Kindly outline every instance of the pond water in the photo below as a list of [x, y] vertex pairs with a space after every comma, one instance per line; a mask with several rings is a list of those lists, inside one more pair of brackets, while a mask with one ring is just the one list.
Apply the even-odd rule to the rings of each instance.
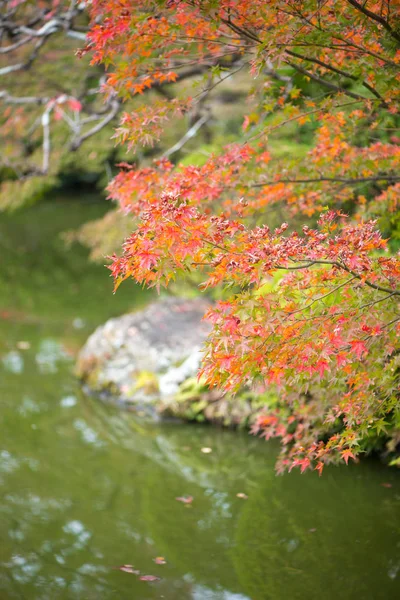
[[[146, 302], [149, 296], [132, 285], [113, 296], [105, 268], [87, 264], [85, 250], [77, 246], [66, 252], [56, 233], [100, 214], [105, 207], [89, 198], [87, 202], [55, 201], [10, 217], [0, 216], [0, 246], [3, 250], [0, 299], [0, 490], [0, 598], [29, 600], [82, 599], [250, 600], [337, 600], [388, 600], [400, 597], [400, 474], [372, 460], [344, 468], [329, 468], [321, 479], [314, 474], [276, 476], [273, 470], [277, 447], [240, 433], [190, 425], [148, 423], [83, 395], [73, 375], [74, 356], [90, 332], [105, 319]], [[117, 569], [122, 565], [131, 565], [140, 575]], [[177, 497], [193, 496], [192, 503], [177, 502]], [[156, 581], [139, 580], [144, 574], [161, 578]], [[153, 561], [163, 556], [165, 565]]]

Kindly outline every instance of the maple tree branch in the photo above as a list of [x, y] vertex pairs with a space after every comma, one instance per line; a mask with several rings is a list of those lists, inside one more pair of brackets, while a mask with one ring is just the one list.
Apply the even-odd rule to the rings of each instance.
[[[317, 82], [327, 87], [333, 91], [342, 92], [350, 97], [357, 99], [368, 99], [351, 91], [327, 81], [293, 63], [286, 61], [293, 68]], [[260, 44], [261, 40], [256, 34], [238, 26], [230, 19], [222, 19], [222, 22], [226, 24], [234, 32], [250, 41]], [[323, 62], [317, 59], [297, 55], [297, 57], [306, 60], [319, 64], [330, 70], [347, 77], [358, 82], [358, 78], [354, 76]], [[367, 82], [361, 81], [362, 85], [367, 89], [387, 107], [387, 104], [377, 90]], [[393, 34], [393, 31], [389, 24], [382, 18], [381, 24], [389, 28]], [[289, 50], [285, 50], [286, 54], [296, 56], [296, 54]], [[358, 3], [352, 0], [349, 0], [354, 6], [361, 7]], [[374, 15], [380, 19], [375, 13], [368, 12], [368, 16]], [[385, 61], [397, 66], [393, 61]], [[396, 39], [400, 40], [400, 36], [395, 34]]]
[[398, 317], [396, 318], [382, 326], [382, 329], [388, 328], [389, 327], [395, 323], [399, 321], [400, 321], [400, 317]]
[[[297, 262], [306, 263], [304, 264], [298, 265], [291, 267], [280, 265], [274, 265], [271, 270], [277, 269], [278, 270], [299, 270], [308, 268], [316, 264], [330, 265], [345, 271], [353, 276], [351, 280], [357, 279], [361, 281], [366, 285], [371, 288], [388, 294], [388, 298], [394, 296], [400, 296], [400, 290], [386, 288], [373, 283], [365, 279], [360, 275], [352, 270], [343, 263], [336, 261], [323, 260], [317, 259], [312, 261], [299, 259]], [[228, 252], [226, 248], [207, 239], [208, 238], [201, 237], [200, 239], [213, 247], [222, 250], [224, 253]], [[183, 229], [188, 233], [188, 230]], [[236, 254], [241, 255], [238, 252]], [[342, 287], [343, 284], [339, 286]]]
[[391, 26], [388, 21], [381, 16], [369, 10], [366, 6], [361, 4], [355, 0], [347, 0], [347, 2], [353, 6], [357, 10], [362, 13], [369, 18], [374, 20], [384, 27], [394, 39], [398, 42], [400, 42], [400, 36]]
[[326, 182], [336, 182], [348, 184], [360, 184], [368, 182], [381, 181], [386, 181], [395, 182], [400, 181], [400, 176], [383, 175], [381, 176], [374, 176], [357, 178], [335, 177], [322, 177], [316, 178], [294, 179], [280, 179], [246, 185], [241, 183], [241, 187], [256, 188], [271, 186], [279, 183], [292, 184], [302, 184]]
[[6, 66], [0, 69], [0, 76], [15, 72], [21, 70], [29, 69], [32, 64], [36, 59], [40, 50], [52, 35], [64, 30], [66, 36], [74, 38], [82, 41], [86, 41], [86, 33], [76, 30], [73, 25], [75, 18], [85, 10], [85, 2], [72, 0], [69, 7], [66, 11], [54, 15], [50, 20], [46, 20], [47, 14], [46, 10], [39, 10], [34, 17], [25, 24], [20, 24], [12, 20], [14, 12], [10, 11], [6, 14], [0, 16], [0, 41], [4, 34], [16, 41], [8, 46], [0, 47], [0, 54], [8, 54], [29, 43], [34, 43], [33, 51], [25, 61]]
[[192, 127], [185, 133], [183, 137], [170, 148], [163, 153], [162, 157], [166, 158], [177, 152], [192, 138], [196, 135], [200, 128], [204, 125], [210, 120], [210, 114], [206, 114], [196, 121]]
[[20, 47], [31, 41], [31, 37], [27, 37], [22, 39], [15, 43], [5, 47], [0, 47], [0, 55], [2, 54], [6, 54], [14, 51]]
[[299, 270], [311, 267], [312, 266], [315, 264], [315, 261], [311, 261], [307, 263], [308, 264], [294, 266], [290, 267], [281, 265], [276, 265], [275, 268], [281, 270], [287, 270], [291, 271], [295, 270]]
[[107, 125], [117, 116], [121, 106], [121, 103], [116, 97], [111, 100], [110, 105], [110, 109], [104, 118], [95, 125], [90, 129], [81, 135], [74, 138], [70, 145], [70, 149], [75, 152], [82, 144], [85, 140], [91, 137], [103, 129]]
[[[84, 88], [78, 97], [82, 105], [79, 116], [76, 121], [72, 119], [59, 106], [59, 112], [73, 134], [69, 144], [69, 151], [75, 151], [88, 139], [95, 135], [115, 119], [119, 113], [123, 103], [115, 96], [106, 102], [104, 109], [93, 110], [91, 103], [85, 104], [86, 97], [99, 93], [104, 76], [102, 75], [97, 88], [93, 89]], [[40, 126], [42, 126], [42, 165], [38, 166], [25, 164], [20, 179], [25, 179], [31, 176], [47, 175], [50, 164], [50, 133], [51, 123], [46, 121], [49, 115], [46, 108], [42, 115], [36, 118], [32, 126], [28, 129], [29, 135]], [[217, 65], [229, 70], [243, 60], [243, 53], [237, 52], [215, 57], [207, 58], [202, 62], [193, 63], [192, 67], [182, 64], [183, 69], [177, 77], [180, 82], [211, 71]], [[60, 96], [16, 96], [4, 89], [0, 91], [0, 102], [11, 105], [19, 105], [46, 106], [49, 102], [54, 105]], [[50, 29], [46, 28], [37, 30], [41, 33], [47, 33], [45, 37], [36, 36], [35, 56], [32, 53], [28, 61], [0, 68], [0, 75], [26, 68], [31, 64], [36, 57], [39, 48], [47, 41]], [[171, 81], [152, 85], [152, 90], [162, 93], [173, 83]], [[82, 133], [83, 127], [94, 122], [93, 126]], [[231, 72], [220, 79], [222, 81], [233, 74]], [[4, 23], [0, 21], [0, 37]], [[23, 38], [24, 44], [32, 39]], [[7, 48], [15, 49], [15, 44]], [[180, 141], [185, 143], [189, 138]], [[70, 95], [65, 91], [64, 96]], [[84, 112], [89, 116], [83, 117]], [[33, 28], [34, 23], [28, 25]], [[221, 83], [218, 81], [213, 87]], [[201, 119], [201, 126], [205, 124]], [[193, 130], [188, 136], [192, 136]], [[245, 65], [241, 64], [240, 69]]]
[[359, 45], [350, 38], [346, 38], [339, 35], [334, 36], [347, 47], [352, 47], [357, 49], [365, 54], [369, 55], [382, 61], [386, 64], [392, 66], [398, 70], [400, 67], [400, 65], [393, 61], [387, 58], [382, 56], [371, 50]]
[[[314, 80], [315, 81], [334, 91], [342, 92], [352, 98], [365, 100], [368, 99], [347, 89], [327, 81], [293, 63], [286, 61], [291, 67]], [[315, 63], [337, 73], [356, 81], [358, 81], [357, 77], [345, 72], [317, 59], [306, 57], [285, 49], [285, 53], [295, 57]], [[259, 44], [262, 41], [256, 35], [238, 26], [231, 21], [231, 19], [222, 19], [223, 22], [234, 31], [240, 35], [250, 40]], [[362, 85], [367, 89], [387, 107], [387, 104], [377, 90], [373, 86], [362, 80]], [[269, 67], [268, 74], [274, 76], [274, 78], [279, 79], [276, 71]]]
[[356, 93], [355, 93], [343, 87], [337, 85], [325, 80], [297, 64], [287, 60], [286, 63], [287, 64], [302, 74], [319, 83], [324, 86], [333, 91], [340, 92], [352, 98], [365, 101], [369, 99]]
[[43, 142], [42, 146], [43, 148], [42, 171], [45, 175], [47, 173], [49, 168], [50, 162], [50, 148], [51, 150], [50, 141], [50, 119], [49, 110], [46, 110], [43, 114], [41, 119], [43, 130]]
[[262, 43], [261, 42], [260, 38], [253, 33], [238, 26], [234, 23], [233, 22], [230, 17], [227, 19], [225, 18], [221, 18], [221, 21], [233, 31], [242, 37], [253, 42], [260, 43]]
[[[358, 77], [335, 67], [316, 58], [305, 56], [296, 52], [290, 50], [286, 50], [286, 54], [303, 60], [317, 64], [335, 73], [351, 79], [354, 81], [360, 81]], [[365, 81], [361, 81], [362, 85], [367, 89], [387, 106], [387, 105], [383, 98], [375, 88]]]
[[[377, 59], [385, 64], [398, 70], [400, 65], [389, 59], [357, 44], [354, 42], [337, 35], [337, 39], [342, 42], [342, 44], [334, 43], [328, 44], [326, 43], [322, 44], [314, 42], [298, 42], [290, 44], [293, 47], [304, 47], [309, 48], [313, 47], [327, 49], [336, 51], [337, 50], [346, 51], [346, 53], [351, 53], [355, 54], [357, 50], [365, 54]], [[286, 49], [287, 44], [280, 44], [276, 47], [285, 47]]]
[[[363, 277], [352, 270], [343, 263], [341, 262], [317, 259], [313, 260], [313, 264], [319, 264], [330, 265], [347, 272], [363, 282], [367, 286], [379, 291], [389, 294], [391, 296], [395, 295], [400, 297], [400, 290], [387, 288], [378, 285], [374, 283], [364, 279]], [[298, 262], [306, 262], [308, 263], [303, 267], [306, 268], [309, 266], [309, 262], [300, 258]]]
[[47, 36], [39, 39], [34, 46], [33, 50], [29, 56], [26, 61], [7, 66], [0, 69], [0, 75], [6, 75], [13, 72], [21, 70], [28, 70], [36, 59], [41, 49], [44, 45], [47, 40]]
[[[268, 126], [256, 134], [247, 139], [245, 143], [252, 142], [261, 137], [263, 134], [268, 133], [280, 128], [289, 123], [303, 118], [313, 114], [315, 114], [326, 111], [326, 107], [321, 107], [315, 109], [298, 114], [293, 117], [288, 118], [284, 121], [273, 126]], [[359, 104], [363, 100], [357, 100], [355, 101], [338, 104], [332, 107], [331, 106], [331, 110], [349, 106], [350, 105]]]
[[[70, 147], [73, 151], [79, 148], [84, 141], [97, 133], [116, 117], [121, 107], [121, 100], [120, 102], [116, 96], [111, 102], [111, 108], [102, 121], [84, 134], [78, 137], [73, 140]], [[226, 68], [231, 67], [236, 64], [238, 60], [242, 58], [240, 54], [234, 54], [228, 61], [224, 60], [222, 61], [219, 59], [209, 64], [203, 64], [197, 65], [181, 73], [177, 78], [177, 82], [180, 82], [206, 72], [216, 66], [220, 65]], [[147, 88], [144, 92], [152, 90], [161, 92], [170, 86], [174, 82], [164, 82], [166, 83], [152, 85], [152, 88]], [[190, 139], [191, 138], [186, 138], [181, 147]], [[181, 148], [176, 148], [172, 153]], [[202, 122], [200, 126], [204, 125], [206, 123]], [[192, 133], [189, 137], [193, 137]]]
[[325, 294], [316, 298], [307, 305], [298, 309], [294, 311], [290, 311], [288, 315], [292, 315], [303, 311], [306, 310], [312, 306], [317, 302], [324, 299], [337, 291], [343, 287], [349, 284], [355, 279], [356, 279], [356, 276], [353, 276], [353, 277], [335, 287]]
[[[44, 10], [40, 10], [25, 24], [20, 25], [9, 19], [14, 15], [10, 13], [3, 15], [0, 19], [0, 33], [6, 32], [10, 37], [15, 38], [22, 34], [30, 38], [46, 37], [61, 30], [65, 30], [67, 34], [72, 34], [72, 37], [82, 40], [86, 40], [86, 35], [77, 30], [73, 29], [73, 21], [78, 15], [82, 14], [86, 7], [84, 1], [72, 0], [69, 7], [65, 12], [61, 12], [52, 16], [51, 20], [45, 20], [48, 13]], [[10, 51], [14, 49], [14, 46], [3, 48], [3, 51]], [[41, 26], [37, 29], [33, 28], [39, 24]]]
[[361, 310], [372, 306], [388, 299], [394, 295], [396, 294], [393, 292], [382, 298], [380, 298], [374, 301], [372, 301], [363, 305], [359, 307], [359, 310]]
[[20, 105], [26, 104], [41, 105], [46, 104], [50, 99], [49, 97], [31, 96], [22, 96], [20, 97], [11, 95], [5, 90], [0, 90], [0, 100], [7, 104]]
[[194, 99], [198, 97], [202, 98], [223, 82], [231, 77], [235, 74], [242, 70], [245, 65], [249, 63], [246, 61], [233, 71], [230, 71], [229, 73], [222, 77], [214, 83], [210, 85], [208, 85], [206, 89], [202, 91], [194, 97]]
[[351, 274], [355, 275], [356, 277], [368, 286], [372, 288], [373, 289], [392, 295], [400, 296], [400, 290], [387, 288], [380, 286], [369, 281], [364, 279], [363, 277], [355, 272], [349, 268], [343, 263], [337, 263], [342, 266], [340, 267]]

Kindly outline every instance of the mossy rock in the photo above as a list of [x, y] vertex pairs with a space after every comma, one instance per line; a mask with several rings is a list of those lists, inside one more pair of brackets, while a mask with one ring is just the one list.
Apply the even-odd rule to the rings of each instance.
[[226, 427], [247, 428], [266, 406], [273, 406], [277, 399], [272, 393], [259, 395], [246, 388], [236, 395], [228, 395], [216, 389], [210, 389], [205, 382], [197, 377], [201, 359], [201, 346], [210, 330], [202, 321], [202, 316], [209, 306], [206, 300], [198, 299], [163, 298], [141, 311], [110, 320], [92, 334], [79, 355], [76, 372], [89, 391], [141, 410], [150, 408], [150, 412], [166, 418], [176, 418], [188, 421], [213, 423]]

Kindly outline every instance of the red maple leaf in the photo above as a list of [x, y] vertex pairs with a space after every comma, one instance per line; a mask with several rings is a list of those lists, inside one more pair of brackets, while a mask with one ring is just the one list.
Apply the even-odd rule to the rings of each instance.
[[347, 466], [349, 459], [350, 458], [352, 458], [354, 460], [356, 460], [356, 458], [354, 454], [348, 449], [346, 449], [341, 452], [342, 459], [343, 458], [346, 463]]

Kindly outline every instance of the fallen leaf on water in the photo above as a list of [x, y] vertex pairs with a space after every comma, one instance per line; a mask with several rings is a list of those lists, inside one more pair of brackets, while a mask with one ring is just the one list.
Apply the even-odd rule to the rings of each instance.
[[12, 313], [8, 311], [0, 311], [0, 318], [3, 319], [10, 319], [12, 317]]
[[246, 494], [242, 493], [238, 493], [235, 495], [239, 498], [244, 499], [248, 499], [248, 496]]
[[142, 581], [149, 581], [147, 582], [159, 581], [160, 579], [159, 577], [152, 575], [144, 575], [139, 577], [139, 579]]
[[212, 448], [208, 447], [202, 447], [201, 450], [202, 453], [207, 454], [208, 454], [212, 452]]
[[17, 348], [21, 350], [26, 350], [30, 348], [30, 343], [27, 341], [18, 341], [16, 344]]
[[157, 557], [153, 559], [156, 564], [162, 565], [166, 564], [166, 561], [164, 557]]
[[113, 567], [115, 569], [132, 574], [139, 575], [140, 573], [141, 572], [133, 568], [133, 565], [129, 565], [127, 564], [125, 565], [124, 565]]
[[175, 498], [176, 500], [185, 504], [191, 504], [193, 500], [193, 497], [191, 496], [183, 496], [181, 497], [177, 497]]
[[386, 488], [392, 488], [392, 484], [390, 483], [388, 483], [384, 482], [386, 483], [381, 483], [381, 487], [382, 486]]

